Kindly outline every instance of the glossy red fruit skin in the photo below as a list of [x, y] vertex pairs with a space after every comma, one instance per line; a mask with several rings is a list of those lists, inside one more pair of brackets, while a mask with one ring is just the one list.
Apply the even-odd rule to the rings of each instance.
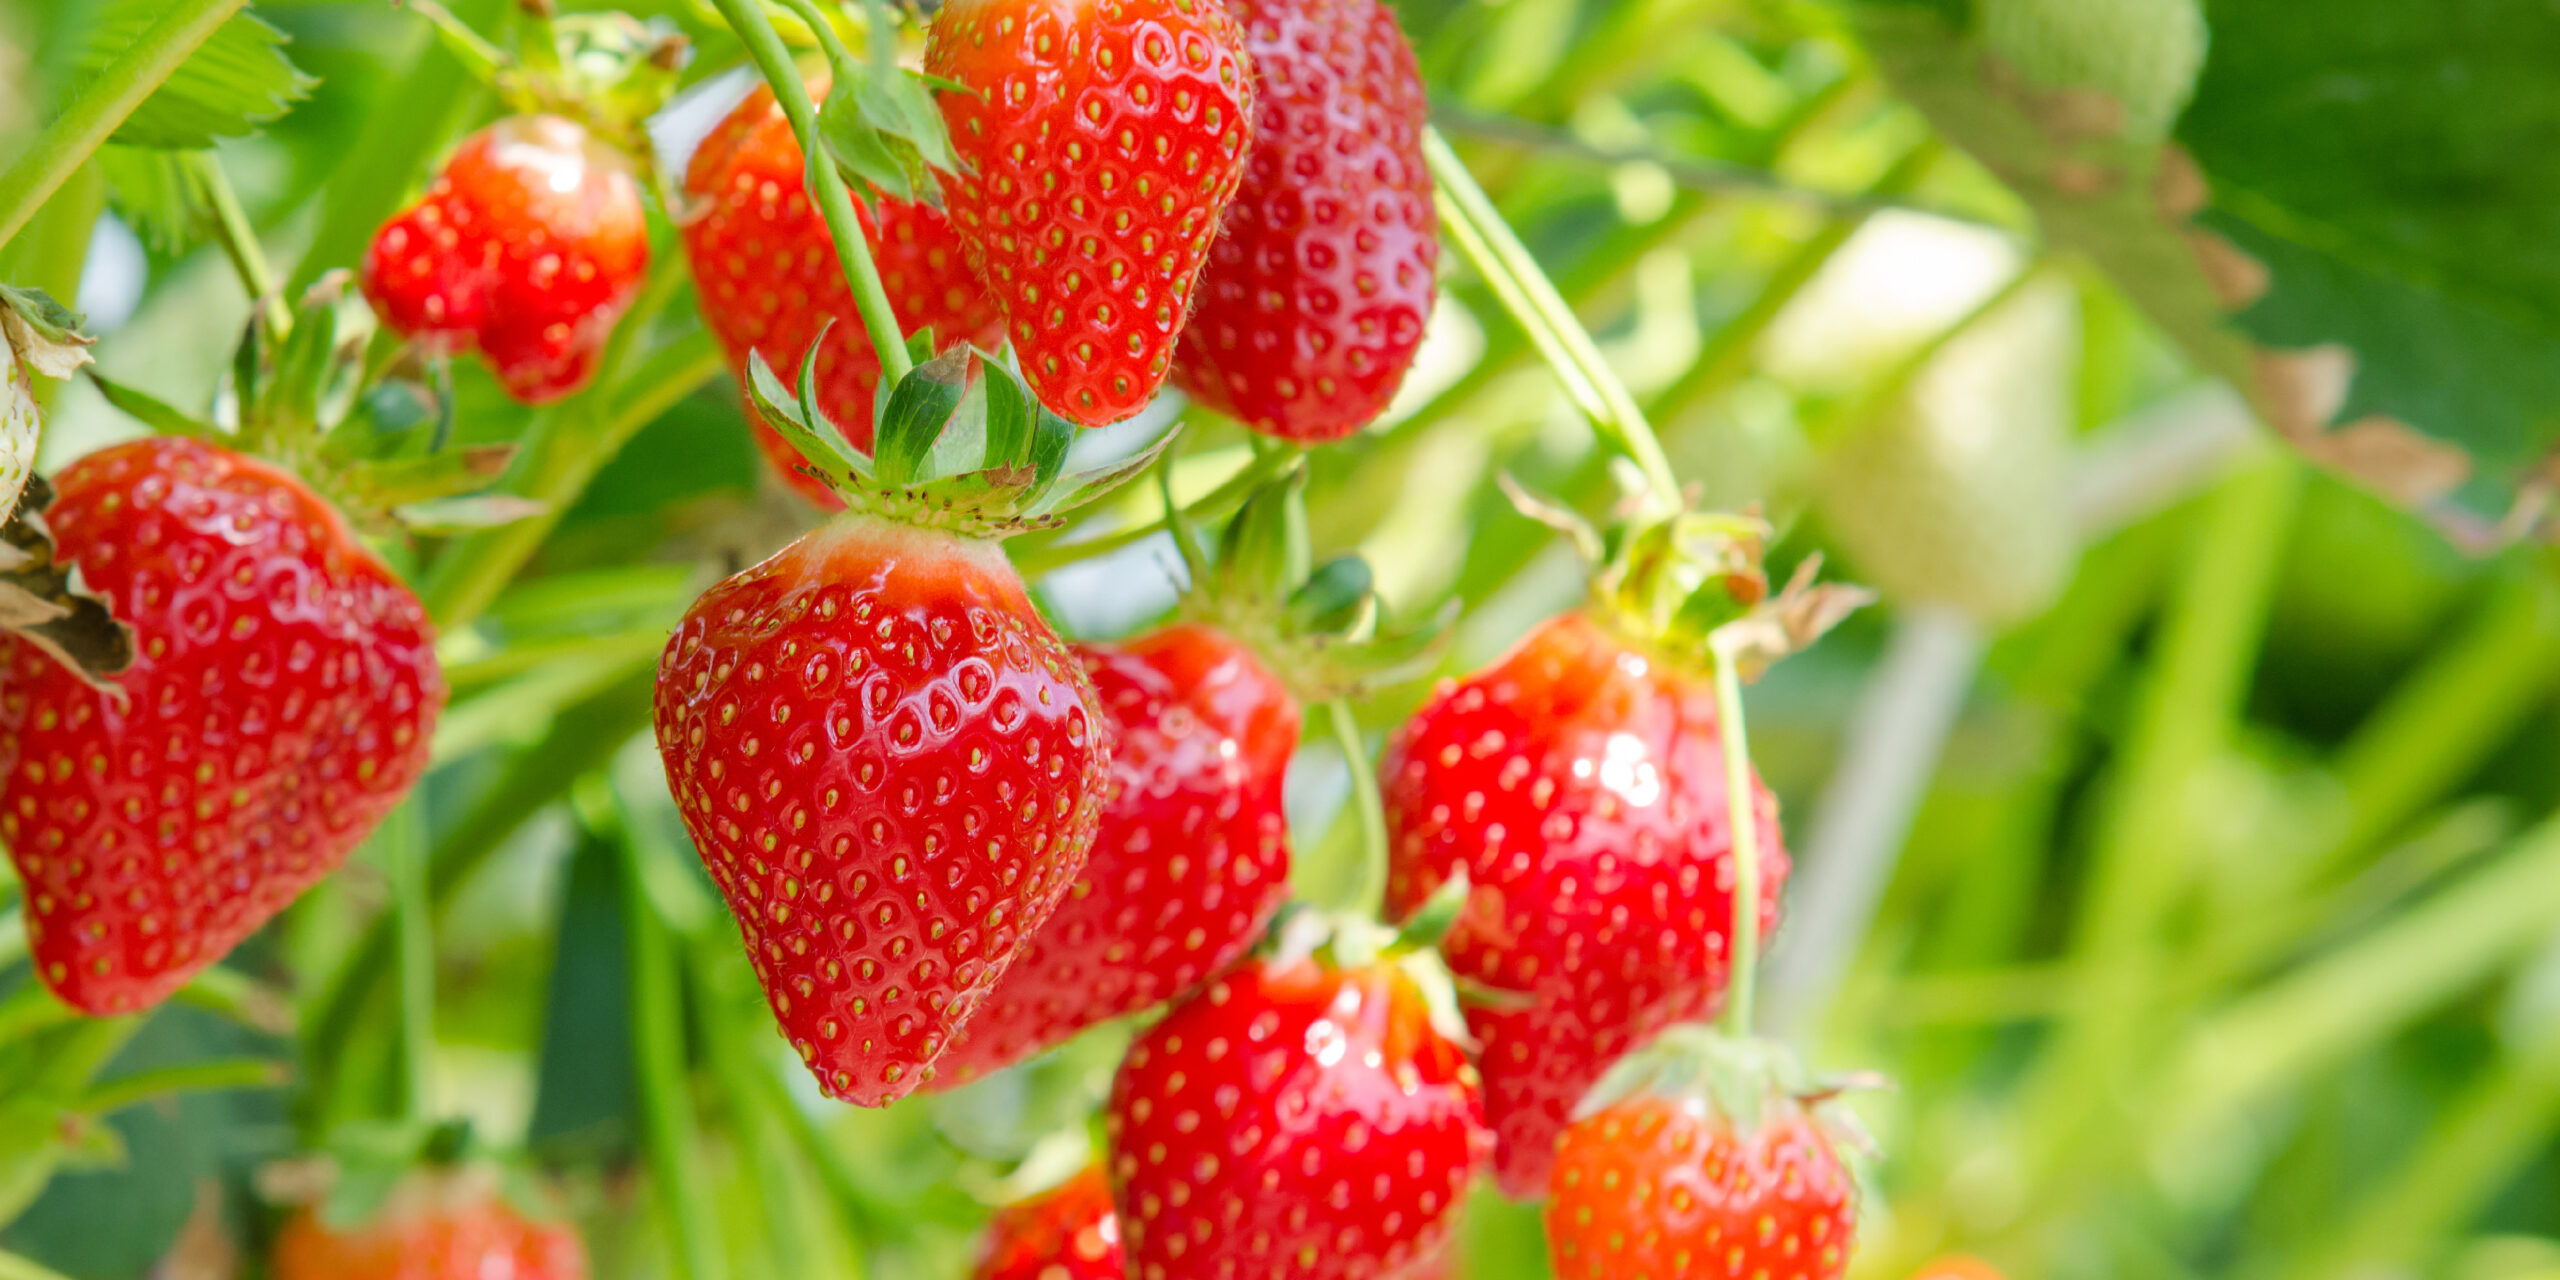
[[[1471, 899], [1441, 950], [1460, 979], [1513, 994], [1467, 1012], [1486, 1083], [1488, 1115], [1501, 1139], [1494, 1170], [1505, 1193], [1524, 1200], [1543, 1193], [1555, 1141], [1582, 1097], [1614, 1061], [1676, 1022], [1708, 1019], [1720, 1008], [1727, 979], [1732, 874], [1726, 777], [1711, 683], [1627, 647], [1589, 617], [1575, 612], [1548, 621], [1492, 667], [1438, 689], [1387, 747], [1381, 786], [1391, 835], [1389, 909], [1397, 917], [1413, 911], [1461, 865], [1470, 876]], [[1763, 873], [1762, 931], [1772, 930], [1786, 869], [1774, 798], [1754, 784]]]
[[1088, 677], [1035, 611], [996, 545], [848, 514], [707, 592], [688, 613], [663, 654], [657, 682], [655, 730], [672, 791], [703, 861], [740, 924], [748, 951], [786, 1036], [832, 1097], [877, 1106], [911, 1093], [1084, 866], [1108, 784], [1109, 730]]
[[1376, 0], [1230, 0], [1245, 30], [1255, 74], [1255, 132], [1245, 177], [1216, 241], [1175, 362], [1175, 383], [1202, 403], [1277, 438], [1315, 443], [1349, 435], [1383, 414], [1418, 353], [1432, 306], [1439, 246], [1432, 187], [1421, 145], [1428, 107], [1415, 58], [1390, 9]]
[[1067, 895], [938, 1066], [937, 1084], [957, 1084], [1031, 1056], [1099, 1022], [1141, 1010], [1186, 992], [1233, 963], [1257, 942], [1286, 894], [1289, 857], [1281, 784], [1300, 729], [1300, 711], [1281, 681], [1232, 639], [1210, 628], [1182, 624], [1122, 645], [1076, 645], [1115, 732], [1110, 791], [1091, 857]]
[[501, 120], [466, 138], [422, 197], [379, 229], [363, 261], [363, 289], [389, 327], [434, 351], [479, 351], [511, 398], [531, 405], [557, 400], [589, 383], [610, 331], [636, 297], [648, 264], [648, 242], [642, 197], [628, 160], [570, 120], [534, 114]]
[[1144, 407], [1165, 380], [1211, 242], [1242, 177], [1251, 130], [1252, 89], [1242, 30], [1219, 0], [950, 0], [937, 12], [928, 33], [925, 70], [978, 92], [943, 92], [939, 99], [956, 151], [970, 171], [945, 178], [946, 205], [980, 278], [999, 301], [1029, 386], [1047, 407], [1073, 422], [1093, 427], [1125, 419]]
[[1444, 1254], [1469, 1181], [1490, 1150], [1476, 1075], [1461, 1049], [1431, 1027], [1419, 992], [1391, 966], [1336, 971], [1312, 962], [1248, 962], [1181, 1003], [1134, 1043], [1116, 1079], [1107, 1115], [1113, 1188], [1133, 1280], [1186, 1280], [1190, 1277], [1287, 1275], [1312, 1280], [1370, 1280], [1405, 1276]]
[[277, 1280], [585, 1280], [590, 1271], [582, 1240], [566, 1225], [527, 1219], [494, 1194], [421, 1180], [406, 1186], [376, 1220], [351, 1230], [333, 1230], [307, 1208], [290, 1216], [275, 1238], [269, 1274]]
[[1857, 1212], [1855, 1183], [1817, 1120], [1791, 1101], [1777, 1100], [1750, 1136], [1743, 1137], [1702, 1102], [1638, 1094], [1572, 1124], [1559, 1142], [1546, 1218], [1551, 1258], [1557, 1280], [1608, 1280], [1639, 1275], [1674, 1280], [1759, 1276], [1774, 1280], [1836, 1280], [1846, 1271]]
[[161, 437], [100, 449], [61, 470], [47, 519], [61, 550], [135, 634], [137, 659], [111, 692], [98, 690], [23, 640], [0, 636], [0, 832], [26, 889], [28, 931], [36, 971], [63, 1000], [92, 1015], [131, 1013], [155, 1004], [216, 960], [346, 858], [424, 772], [433, 725], [447, 695], [425, 613], [412, 593], [297, 479], [267, 464], [189, 439]]
[[999, 1210], [988, 1223], [973, 1276], [975, 1280], [1124, 1280], [1125, 1273], [1118, 1224], [1103, 1171], [1097, 1164], [1050, 1192]]
[[[684, 188], [692, 205], [681, 233], [705, 320], [743, 387], [750, 352], [759, 352], [787, 385], [794, 383], [811, 344], [831, 319], [817, 362], [819, 404], [858, 447], [869, 448], [879, 365], [855, 307], [828, 228], [806, 192], [803, 153], [769, 87], [758, 86], [706, 137], [688, 164]], [[893, 309], [908, 336], [930, 326], [940, 350], [971, 341], [991, 350], [1003, 340], [1002, 316], [973, 275], [943, 213], [929, 205], [876, 196], [876, 209], [855, 206]], [[760, 449], [794, 491], [824, 510], [841, 509], [841, 499], [803, 471], [800, 454], [750, 410], [747, 416]], [[827, 80], [812, 80], [812, 95], [824, 96]]]

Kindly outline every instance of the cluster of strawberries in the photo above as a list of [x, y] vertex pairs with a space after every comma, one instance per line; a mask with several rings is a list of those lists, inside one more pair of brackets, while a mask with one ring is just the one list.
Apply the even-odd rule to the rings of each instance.
[[[1440, 688], [1391, 742], [1382, 769], [1392, 919], [1454, 901], [1430, 942], [1470, 1002], [1458, 1026], [1393, 947], [1263, 947], [1289, 891], [1282, 789], [1305, 697], [1246, 636], [1189, 623], [1121, 644], [1065, 644], [1039, 615], [996, 540], [1045, 512], [1055, 469], [990, 462], [961, 508], [916, 500], [918, 478], [809, 452], [819, 418], [870, 451], [880, 375], [784, 112], [758, 89], [697, 150], [682, 233], [704, 317], [751, 388], [754, 363], [815, 371], [808, 404], [751, 406], [760, 441], [799, 492], [847, 513], [701, 597], [668, 644], [658, 675], [656, 735], [673, 793], [790, 1042], [831, 1096], [876, 1106], [1015, 1064], [1104, 1021], [1163, 1008], [1126, 1056], [1108, 1107], [1109, 1157], [1087, 1178], [999, 1220], [982, 1275], [1395, 1279], [1436, 1274], [1476, 1172], [1521, 1198], [1549, 1194], [1554, 1255], [1569, 1275], [1836, 1277], [1850, 1245], [1854, 1192], [1825, 1130], [1788, 1095], [1747, 1124], [1689, 1097], [1642, 1093], [1575, 1120], [1604, 1072], [1672, 1027], [1715, 1014], [1732, 964], [1737, 809], [1760, 831], [1764, 932], [1785, 874], [1773, 800], [1757, 784], [1735, 805], [1708, 676], [1599, 606], [1550, 620], [1496, 665]], [[1415, 58], [1378, 0], [951, 0], [932, 19], [925, 55], [959, 157], [942, 203], [875, 198], [861, 222], [901, 327], [947, 350], [1007, 343], [1044, 410], [1088, 427], [1130, 417], [1168, 382], [1263, 434], [1300, 442], [1339, 439], [1379, 417], [1414, 359], [1433, 297], [1437, 243]], [[140, 659], [114, 689], [96, 688], [13, 640], [0, 690], [0, 830], [28, 887], [32, 949], [45, 982], [86, 1012], [130, 1012], [162, 999], [341, 862], [420, 775], [444, 690], [419, 602], [294, 475], [203, 443], [165, 438], [96, 453], [64, 471], [48, 518], [61, 546], [140, 637]], [[430, 352], [476, 352], [518, 399], [539, 403], [584, 386], [647, 266], [642, 196], [629, 160], [563, 117], [518, 116], [471, 137], [423, 197], [381, 229], [363, 271], [382, 318]], [[524, 1224], [471, 1237], [527, 1249]]]

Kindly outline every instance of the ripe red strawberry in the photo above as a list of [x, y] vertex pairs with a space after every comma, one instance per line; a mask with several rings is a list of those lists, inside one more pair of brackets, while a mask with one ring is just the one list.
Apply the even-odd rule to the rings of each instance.
[[1302, 960], [1248, 963], [1177, 1006], [1133, 1045], [1117, 1076], [1108, 1114], [1112, 1178], [1133, 1280], [1285, 1274], [1310, 1280], [1398, 1277], [1444, 1252], [1468, 1183], [1489, 1150], [1475, 1071], [1459, 1048], [1432, 1027], [1419, 989], [1393, 965], [1343, 970]]
[[648, 242], [640, 192], [628, 159], [567, 118], [535, 114], [501, 120], [466, 139], [420, 200], [388, 221], [370, 244], [363, 267], [363, 287], [391, 328], [441, 353], [478, 350], [511, 397], [530, 405], [556, 400], [586, 385], [614, 325], [631, 304], [647, 268]]
[[1231, 0], [1255, 68], [1255, 129], [1246, 175], [1216, 243], [1174, 366], [1177, 384], [1203, 403], [1280, 439], [1319, 441], [1347, 436], [1383, 413], [1416, 356], [1433, 302], [1438, 245], [1432, 186], [1420, 145], [1428, 109], [1416, 61], [1389, 8], [1375, 0]]
[[[1555, 1141], [1574, 1107], [1612, 1062], [1677, 1021], [1707, 1019], [1720, 1007], [1727, 978], [1731, 894], [1730, 815], [1713, 692], [1709, 680], [1624, 645], [1592, 618], [1576, 612], [1548, 621], [1492, 667], [1439, 689], [1388, 747], [1381, 782], [1391, 834], [1390, 911], [1409, 914], [1461, 866], [1470, 878], [1471, 899], [1441, 949], [1456, 976], [1512, 995], [1468, 1011], [1486, 1083], [1488, 1115], [1501, 1140], [1495, 1172], [1506, 1193], [1527, 1199], [1543, 1192]], [[1761, 790], [1755, 801], [1763, 864], [1763, 928], [1772, 927], [1787, 861], [1778, 840], [1775, 801]]]
[[1612, 1280], [1633, 1275], [1678, 1280], [1754, 1276], [1777, 1280], [1836, 1280], [1846, 1269], [1856, 1218], [1855, 1185], [1818, 1120], [1792, 1099], [1775, 1098], [1746, 1134], [1701, 1099], [1675, 1100], [1641, 1093], [1572, 1124], [1559, 1141], [1546, 1220], [1551, 1257], [1558, 1280]]
[[181, 986], [343, 861], [420, 776], [446, 691], [420, 603], [304, 484], [272, 466], [185, 438], [162, 437], [105, 448], [64, 468], [46, 516], [61, 551], [136, 634], [138, 659], [110, 691], [94, 687], [23, 640], [0, 637], [0, 832], [25, 886], [35, 969], [65, 1001], [93, 1015], [139, 1011]]
[[1095, 1023], [1152, 1006], [1185, 992], [1229, 965], [1256, 943], [1287, 891], [1288, 851], [1280, 788], [1299, 730], [1299, 709], [1279, 679], [1227, 635], [1186, 624], [1119, 646], [1077, 647], [1116, 734], [1110, 788], [1092, 855], [1064, 900], [937, 1067], [944, 1082], [962, 1082], [1052, 1047]]
[[657, 680], [656, 735], [674, 794], [703, 860], [740, 923], [751, 958], [787, 1036], [830, 1095], [863, 1105], [882, 1105], [912, 1091], [1079, 873], [1091, 844], [1108, 780], [1108, 726], [1088, 677], [1038, 616], [995, 543], [849, 513], [703, 595], [665, 650]]
[[[696, 208], [683, 226], [683, 239], [705, 319], [743, 385], [749, 352], [758, 352], [787, 383], [793, 381], [822, 325], [833, 319], [818, 360], [819, 402], [855, 445], [868, 449], [879, 364], [859, 320], [827, 226], [806, 193], [803, 154], [769, 87], [759, 86], [708, 135], [689, 162], [684, 189]], [[1003, 339], [1002, 316], [973, 275], [943, 213], [928, 205], [879, 197], [874, 210], [856, 207], [893, 309], [909, 335], [930, 325], [942, 350], [970, 341], [991, 349]], [[826, 486], [801, 472], [801, 458], [772, 428], [750, 412], [758, 445], [795, 491], [828, 510], [844, 505]], [[811, 83], [812, 95], [824, 96], [826, 83], [823, 77]]]
[[1125, 1275], [1118, 1223], [1103, 1170], [1096, 1164], [1054, 1190], [1000, 1210], [988, 1223], [974, 1274], [975, 1280], [1124, 1280]]
[[976, 92], [939, 95], [955, 151], [970, 168], [944, 182], [949, 211], [979, 275], [999, 301], [1031, 390], [1053, 411], [1084, 426], [1108, 424], [1136, 414], [1163, 383], [1211, 242], [1242, 175], [1251, 131], [1252, 88], [1242, 30], [1218, 0], [951, 0], [936, 13], [928, 35], [925, 70]]
[[567, 1226], [528, 1219], [478, 1181], [464, 1174], [419, 1174], [403, 1182], [371, 1222], [350, 1230], [333, 1229], [308, 1207], [289, 1217], [274, 1242], [270, 1273], [275, 1280], [584, 1280], [588, 1273], [587, 1254], [577, 1234]]

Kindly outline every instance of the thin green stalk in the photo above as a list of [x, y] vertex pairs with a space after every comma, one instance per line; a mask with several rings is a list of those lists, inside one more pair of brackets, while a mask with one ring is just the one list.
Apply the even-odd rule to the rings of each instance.
[[1349, 700], [1336, 698], [1323, 705], [1329, 729], [1345, 761], [1351, 788], [1350, 803], [1360, 836], [1360, 865], [1347, 906], [1358, 915], [1382, 916], [1389, 873], [1389, 838], [1375, 768]]
[[1527, 332], [1564, 387], [1600, 433], [1635, 463], [1644, 476], [1653, 505], [1667, 513], [1682, 504], [1678, 482], [1646, 416], [1615, 371], [1609, 367], [1580, 321], [1452, 149], [1436, 131], [1425, 132], [1425, 156], [1436, 183], [1444, 228], [1505, 308]]
[[822, 1191], [855, 1236], [860, 1247], [881, 1235], [883, 1208], [863, 1189], [862, 1178], [839, 1148], [794, 1097], [779, 1067], [756, 1073], [754, 1080], [761, 1102], [782, 1124], [804, 1159], [816, 1173]]
[[403, 804], [383, 827], [393, 907], [399, 1018], [398, 1111], [402, 1118], [415, 1121], [429, 1117], [433, 1051], [434, 949], [431, 895], [421, 805]]
[[1725, 765], [1731, 840], [1735, 871], [1731, 902], [1730, 959], [1726, 1001], [1718, 1025], [1729, 1038], [1742, 1039], [1751, 1033], [1760, 945], [1760, 909], [1762, 870], [1746, 724], [1737, 665], [1728, 644], [1711, 640], [1720, 742]]
[[291, 1079], [285, 1065], [272, 1059], [243, 1057], [202, 1060], [126, 1075], [93, 1086], [80, 1101], [79, 1109], [91, 1115], [104, 1116], [135, 1104], [178, 1094], [282, 1087]]
[[232, 969], [219, 965], [202, 970], [172, 997], [177, 1002], [209, 1011], [250, 1029], [277, 1035], [290, 1034], [294, 1025], [293, 1001], [282, 991]]
[[[763, 1043], [762, 1036], [714, 1033], [702, 1037], [704, 1056], [717, 1095], [725, 1100], [727, 1118], [742, 1150], [744, 1176], [768, 1235], [768, 1258], [776, 1274], [790, 1276], [811, 1274], [816, 1256], [797, 1194], [788, 1133], [762, 1102], [754, 1047]], [[709, 1010], [719, 1006], [723, 993], [708, 980], [714, 968], [703, 962], [698, 948], [684, 969], [694, 1007]]]
[[280, 334], [291, 326], [291, 313], [276, 275], [227, 175], [210, 151], [198, 151], [185, 157], [186, 168], [214, 216], [214, 237], [230, 260], [267, 325]]
[[612, 840], [622, 860], [621, 891], [630, 959], [632, 1050], [643, 1146], [674, 1243], [674, 1273], [682, 1280], [725, 1280], [726, 1265], [711, 1212], [711, 1200], [693, 1144], [698, 1129], [689, 1087], [682, 1000], [672, 937], [646, 892], [643, 844], [618, 828], [591, 834], [591, 838]]
[[493, 85], [505, 74], [512, 62], [509, 56], [436, 0], [404, 0], [405, 6], [429, 22], [450, 54], [476, 79]]
[[5, 244], [24, 227], [35, 212], [215, 30], [242, 7], [244, 0], [171, 0], [159, 17], [85, 85], [68, 107], [4, 175], [0, 175], [0, 244]]
[[[1136, 544], [1167, 528], [1167, 521], [1160, 517], [1092, 538], [1061, 544], [1055, 536], [1045, 539], [1035, 533], [1008, 540], [1005, 550], [1018, 571], [1026, 579]], [[1298, 455], [1293, 449], [1257, 452], [1241, 469], [1182, 510], [1185, 518], [1195, 523], [1211, 520], [1241, 503], [1245, 496], [1290, 465]]]
[[[884, 288], [848, 188], [829, 157], [806, 86], [785, 45], [756, 0], [712, 0], [716, 8], [741, 39], [749, 55], [771, 87], [807, 159], [807, 183], [831, 234], [859, 315], [877, 355], [885, 384], [895, 384], [913, 368], [902, 331]], [[824, 14], [818, 14], [812, 25], [825, 27]]]

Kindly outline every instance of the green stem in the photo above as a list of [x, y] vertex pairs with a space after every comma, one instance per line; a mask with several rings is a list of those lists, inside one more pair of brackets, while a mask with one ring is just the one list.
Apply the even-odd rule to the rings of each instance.
[[[1169, 527], [1162, 517], [1087, 539], [1061, 544], [1056, 536], [1026, 535], [1006, 541], [1005, 547], [1018, 572], [1026, 579], [1136, 544]], [[1227, 479], [1183, 509], [1184, 518], [1196, 524], [1211, 521], [1241, 502], [1248, 494], [1292, 464], [1298, 455], [1294, 449], [1259, 452]]]
[[591, 832], [590, 838], [611, 840], [622, 860], [621, 888], [630, 959], [632, 1051], [644, 1149], [656, 1184], [656, 1196], [674, 1238], [674, 1272], [680, 1280], [725, 1280], [725, 1261], [710, 1212], [711, 1201], [693, 1145], [697, 1124], [689, 1088], [682, 1001], [672, 937], [647, 894], [643, 845], [610, 817], [610, 799], [591, 805], [583, 800], [579, 807], [605, 829]]
[[433, 1051], [434, 951], [431, 893], [427, 865], [428, 851], [419, 804], [401, 805], [383, 829], [390, 868], [399, 1012], [398, 1111], [403, 1120], [424, 1120], [429, 1113]]
[[[807, 88], [788, 50], [756, 0], [713, 0], [714, 5], [741, 39], [749, 55], [771, 87], [803, 151], [811, 193], [831, 233], [858, 312], [878, 358], [884, 383], [893, 385], [913, 369], [902, 331], [885, 291], [849, 191], [828, 153]], [[826, 30], [825, 18], [813, 5], [804, 10], [815, 28]]]
[[86, 84], [64, 112], [0, 179], [0, 245], [9, 242], [37, 210], [214, 31], [243, 6], [244, 0], [170, 0], [160, 16]]
[[96, 1085], [80, 1100], [79, 1109], [94, 1116], [104, 1116], [133, 1105], [169, 1095], [281, 1087], [291, 1078], [283, 1064], [272, 1059], [243, 1057], [205, 1060], [130, 1074]]
[[0, 1045], [13, 1044], [37, 1032], [72, 1022], [81, 1016], [73, 1008], [59, 999], [41, 982], [31, 976], [0, 1003]]
[[410, 9], [428, 21], [447, 50], [473, 78], [488, 84], [499, 84], [513, 61], [500, 49], [436, 0], [401, 0]]
[[1389, 838], [1375, 768], [1349, 700], [1337, 698], [1324, 704], [1329, 729], [1346, 762], [1351, 788], [1350, 802], [1360, 835], [1360, 864], [1347, 905], [1352, 911], [1365, 916], [1382, 916], [1389, 872]]
[[1731, 904], [1729, 963], [1726, 1002], [1717, 1026], [1728, 1036], [1739, 1040], [1751, 1034], [1760, 939], [1761, 856], [1745, 717], [1737, 665], [1727, 643], [1711, 640], [1719, 734], [1725, 769], [1734, 871]]
[[1665, 513], [1682, 505], [1678, 482], [1645, 414], [1614, 370], [1608, 366], [1584, 327], [1461, 161], [1435, 130], [1424, 137], [1426, 158], [1437, 185], [1444, 228], [1554, 370], [1564, 388], [1599, 431], [1636, 464], [1644, 476], [1652, 504]]
[[280, 335], [291, 326], [291, 313], [276, 275], [226, 173], [209, 150], [188, 154], [183, 162], [214, 216], [214, 236], [232, 263], [267, 325]]
[[172, 997], [175, 1001], [216, 1014], [250, 1029], [277, 1035], [290, 1034], [294, 1026], [293, 1002], [284, 992], [227, 967], [216, 966], [201, 971]]

